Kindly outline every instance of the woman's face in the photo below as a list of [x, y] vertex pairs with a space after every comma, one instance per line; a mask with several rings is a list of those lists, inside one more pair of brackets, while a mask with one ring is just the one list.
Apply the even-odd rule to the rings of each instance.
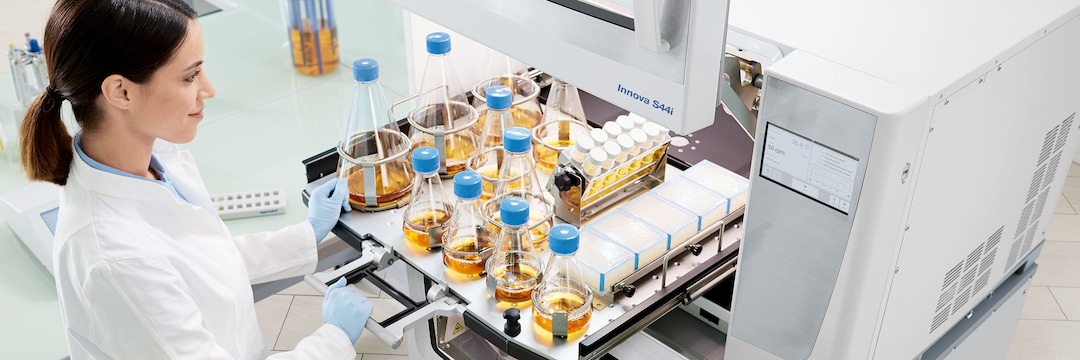
[[136, 95], [133, 110], [135, 126], [141, 128], [139, 132], [177, 144], [187, 143], [193, 140], [197, 131], [197, 125], [203, 118], [204, 100], [215, 96], [215, 90], [207, 76], [202, 70], [203, 54], [203, 38], [201, 30], [196, 21], [189, 21], [185, 38], [171, 59], [162, 67], [155, 72], [147, 83], [135, 86]]

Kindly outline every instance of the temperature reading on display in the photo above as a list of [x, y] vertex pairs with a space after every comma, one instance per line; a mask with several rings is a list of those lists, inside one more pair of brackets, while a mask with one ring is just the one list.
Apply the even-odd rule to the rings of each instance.
[[822, 144], [796, 134], [768, 122], [761, 167], [761, 176], [847, 214], [849, 212], [859, 160]]

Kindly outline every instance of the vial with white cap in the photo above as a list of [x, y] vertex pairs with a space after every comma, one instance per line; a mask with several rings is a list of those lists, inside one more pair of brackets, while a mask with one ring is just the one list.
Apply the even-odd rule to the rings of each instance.
[[590, 150], [591, 150], [595, 147], [595, 143], [591, 137], [583, 137], [576, 140], [574, 146], [566, 150], [568, 158], [575, 164], [582, 164], [586, 159]]
[[623, 134], [627, 134], [633, 129], [635, 128], [635, 124], [633, 120], [629, 117], [624, 115], [620, 115], [616, 120], [616, 124], [620, 127]]
[[635, 113], [630, 113], [628, 116], [633, 122], [636, 128], [641, 128], [648, 120], [641, 116]]
[[620, 148], [620, 152], [616, 160], [617, 163], [622, 163], [626, 161], [634, 147], [634, 142], [631, 137], [627, 134], [620, 134], [616, 139], [616, 143]]
[[622, 133], [622, 128], [617, 124], [613, 121], [607, 121], [601, 128], [606, 132], [608, 136], [608, 140], [613, 140]]
[[593, 146], [602, 146], [603, 143], [609, 140], [608, 134], [602, 129], [591, 129], [590, 132], [590, 137], [593, 141], [595, 145]]
[[605, 161], [603, 165], [602, 170], [606, 172], [612, 168], [616, 165], [616, 160], [621, 152], [621, 149], [617, 142], [613, 140], [609, 140], [602, 145], [603, 149], [607, 155], [607, 161]]
[[607, 152], [601, 147], [594, 147], [589, 151], [586, 162], [583, 166], [583, 171], [586, 176], [593, 177], [599, 175], [602, 171], [603, 164], [608, 160]]
[[641, 129], [636, 128], [630, 131], [629, 135], [634, 143], [634, 146], [631, 150], [629, 156], [636, 156], [642, 151], [648, 150], [644, 147], [648, 141], [648, 138], [645, 132]]
[[646, 135], [648, 139], [647, 147], [651, 148], [658, 145], [663, 142], [663, 133], [661, 133], [661, 129], [657, 124], [650, 122], [646, 122], [642, 127], [642, 129]]

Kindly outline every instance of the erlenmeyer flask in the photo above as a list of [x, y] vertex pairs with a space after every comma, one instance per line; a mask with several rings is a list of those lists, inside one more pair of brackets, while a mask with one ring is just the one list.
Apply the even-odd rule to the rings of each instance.
[[546, 248], [548, 232], [553, 222], [552, 214], [553, 208], [553, 202], [539, 181], [536, 173], [534, 160], [531, 154], [531, 133], [526, 129], [519, 127], [513, 127], [506, 130], [503, 135], [505, 156], [499, 170], [499, 175], [496, 181], [494, 199], [498, 200], [511, 196], [521, 197], [529, 203], [531, 209], [529, 227], [535, 247], [539, 249]]
[[454, 177], [454, 193], [458, 200], [455, 205], [449, 228], [443, 234], [443, 261], [446, 268], [452, 271], [470, 278], [475, 278], [485, 274], [486, 261], [491, 252], [494, 240], [493, 234], [489, 229], [481, 212], [481, 202], [479, 198], [481, 193], [481, 179], [477, 173], [470, 171], [459, 172]]
[[377, 60], [363, 57], [353, 63], [352, 68], [356, 84], [349, 117], [346, 135], [338, 146], [339, 159], [338, 176], [349, 182], [350, 202], [354, 208], [369, 210], [396, 208], [398, 203], [408, 201], [407, 196], [411, 189], [413, 176], [407, 155], [410, 146], [408, 138], [401, 133], [389, 110], [388, 103], [378, 80], [379, 70]]
[[483, 122], [483, 129], [480, 133], [480, 142], [482, 145], [482, 150], [486, 150], [495, 147], [503, 146], [502, 134], [505, 129], [516, 126], [510, 109], [512, 102], [512, 93], [509, 87], [497, 85], [488, 89], [486, 95], [489, 108], [487, 112], [488, 121]]
[[431, 146], [439, 150], [440, 158], [439, 174], [445, 176], [451, 176], [465, 169], [465, 161], [478, 149], [475, 137], [477, 135], [471, 130], [477, 119], [477, 112], [466, 100], [466, 94], [461, 86], [449, 55], [451, 48], [449, 34], [438, 32], [427, 35], [427, 49], [429, 54], [420, 86], [416, 108], [409, 114], [409, 120], [412, 127], [411, 138], [413, 147]]
[[412, 152], [413, 169], [416, 173], [411, 196], [411, 202], [403, 212], [403, 231], [409, 245], [427, 250], [441, 246], [442, 242], [442, 234], [449, 225], [449, 221], [453, 214], [452, 204], [447, 199], [438, 173], [439, 155], [437, 149], [430, 147], [420, 147]]
[[587, 330], [592, 311], [592, 292], [583, 281], [579, 264], [574, 255], [579, 247], [579, 233], [577, 228], [568, 224], [559, 224], [552, 228], [550, 239], [551, 253], [540, 284], [535, 288], [532, 294], [533, 316], [534, 322], [541, 328], [548, 331], [555, 337], [577, 336]]
[[487, 284], [489, 293], [499, 302], [507, 303], [513, 307], [526, 306], [531, 299], [532, 291], [541, 279], [543, 268], [542, 258], [534, 252], [530, 233], [526, 227], [528, 223], [530, 210], [529, 205], [523, 198], [509, 197], [500, 202], [500, 216], [504, 228], [501, 232], [494, 248], [494, 252], [487, 265]]
[[522, 75], [527, 69], [526, 65], [496, 51], [492, 50], [485, 71], [487, 78], [477, 83], [472, 89], [474, 106], [478, 112], [479, 118], [474, 128], [475, 133], [481, 133], [488, 118], [487, 91], [495, 86], [505, 86], [510, 89], [513, 97], [510, 111], [513, 117], [513, 126], [519, 126], [531, 129], [538, 125], [542, 119], [542, 112], [538, 99], [540, 88], [538, 84]]
[[550, 90], [544, 110], [544, 123], [562, 120], [572, 120], [587, 124], [587, 122], [580, 98], [577, 88], [573, 85], [555, 78], [552, 84]]

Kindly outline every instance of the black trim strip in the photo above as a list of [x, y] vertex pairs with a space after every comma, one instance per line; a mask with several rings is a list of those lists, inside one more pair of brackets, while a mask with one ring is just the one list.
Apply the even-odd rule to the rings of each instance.
[[548, 1], [578, 12], [583, 14], [624, 28], [633, 31], [635, 30], [634, 23], [634, 19], [629, 17], [614, 13], [580, 0], [548, 0]]

